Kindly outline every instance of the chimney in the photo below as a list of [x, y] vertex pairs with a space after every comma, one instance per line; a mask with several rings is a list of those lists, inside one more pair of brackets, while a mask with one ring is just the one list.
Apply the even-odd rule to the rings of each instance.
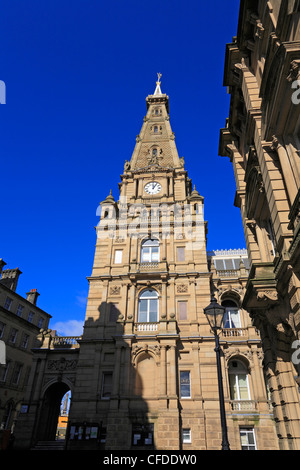
[[27, 301], [31, 302], [34, 305], [36, 305], [38, 296], [40, 295], [37, 291], [37, 289], [31, 289], [30, 292], [26, 293], [27, 297]]
[[2, 270], [2, 275], [0, 281], [0, 282], [11, 290], [16, 291], [19, 275], [23, 273], [18, 269], [20, 268], [16, 268], [14, 269], [7, 269], [3, 271]]
[[4, 262], [2, 258], [0, 260], [0, 275], [2, 272], [3, 267], [8, 263], [6, 263]]

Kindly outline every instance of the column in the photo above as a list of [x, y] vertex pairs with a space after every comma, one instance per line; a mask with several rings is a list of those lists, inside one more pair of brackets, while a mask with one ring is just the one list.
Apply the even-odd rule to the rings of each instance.
[[169, 400], [169, 408], [177, 408], [177, 384], [176, 351], [176, 346], [172, 345], [169, 349], [168, 351], [169, 359], [169, 372], [168, 376], [169, 392], [168, 396]]
[[166, 364], [166, 350], [167, 346], [165, 345], [161, 345], [161, 352], [160, 371], [160, 394], [163, 399], [167, 396], [167, 389]]
[[291, 206], [293, 204], [296, 196], [298, 192], [298, 190], [293, 172], [291, 166], [288, 155], [285, 149], [274, 135], [272, 145], [273, 143], [273, 149], [276, 150], [281, 166], [284, 180]]

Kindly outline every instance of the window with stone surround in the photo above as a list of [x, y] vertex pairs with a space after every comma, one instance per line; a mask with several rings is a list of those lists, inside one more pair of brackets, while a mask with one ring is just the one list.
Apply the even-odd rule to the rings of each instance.
[[7, 297], [5, 302], [4, 307], [5, 309], [10, 310], [13, 300], [9, 297]]
[[158, 293], [152, 289], [148, 289], [143, 291], [139, 296], [138, 311], [138, 323], [147, 323], [151, 322], [152, 323], [158, 322]]
[[122, 262], [122, 258], [123, 250], [115, 250], [114, 263], [117, 264], [121, 264]]
[[255, 433], [253, 428], [240, 428], [240, 432], [241, 448], [243, 450], [257, 450], [256, 444]]
[[239, 360], [232, 360], [229, 362], [228, 375], [229, 373], [230, 396], [231, 400], [238, 401], [247, 401], [251, 400], [248, 376], [248, 371], [245, 365]]
[[234, 301], [230, 300], [226, 300], [222, 302], [222, 306], [227, 308], [224, 316], [223, 327], [226, 328], [241, 328], [241, 324], [240, 311], [237, 305]]
[[180, 371], [180, 397], [184, 399], [192, 398], [191, 397], [191, 386], [190, 375], [190, 371]]
[[180, 262], [184, 262], [185, 260], [185, 247], [181, 246], [182, 247], [177, 247], [177, 261]]
[[102, 377], [101, 399], [110, 399], [112, 390], [112, 381], [113, 373], [109, 371], [105, 372], [103, 372]]
[[141, 263], [148, 263], [159, 262], [159, 241], [156, 239], [147, 239], [142, 242], [141, 249]]
[[178, 310], [178, 316], [179, 320], [187, 320], [187, 301], [181, 301], [181, 300], [177, 302]]
[[182, 442], [185, 443], [190, 443], [192, 442], [191, 437], [191, 429], [187, 428], [183, 428], [182, 433]]

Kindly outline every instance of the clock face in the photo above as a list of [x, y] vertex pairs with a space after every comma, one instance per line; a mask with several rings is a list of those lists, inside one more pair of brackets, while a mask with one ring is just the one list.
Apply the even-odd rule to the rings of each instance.
[[144, 189], [147, 194], [157, 194], [159, 193], [161, 189], [161, 185], [157, 182], [150, 182], [146, 184]]

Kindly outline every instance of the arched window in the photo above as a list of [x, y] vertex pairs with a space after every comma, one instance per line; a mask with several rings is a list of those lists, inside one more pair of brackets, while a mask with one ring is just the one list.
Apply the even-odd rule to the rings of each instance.
[[138, 323], [154, 322], [158, 322], [158, 294], [155, 290], [151, 289], [147, 289], [142, 292], [139, 296], [138, 311]]
[[241, 321], [239, 308], [235, 302], [231, 300], [226, 300], [222, 302], [222, 306], [227, 308], [224, 317], [223, 327], [226, 328], [241, 328]]
[[248, 371], [245, 365], [241, 361], [233, 360], [229, 362], [229, 367], [228, 371], [229, 375], [230, 395], [231, 400], [250, 400], [250, 393], [248, 377]]
[[141, 253], [141, 263], [156, 262], [160, 261], [159, 260], [159, 241], [155, 239], [149, 239], [142, 242]]

